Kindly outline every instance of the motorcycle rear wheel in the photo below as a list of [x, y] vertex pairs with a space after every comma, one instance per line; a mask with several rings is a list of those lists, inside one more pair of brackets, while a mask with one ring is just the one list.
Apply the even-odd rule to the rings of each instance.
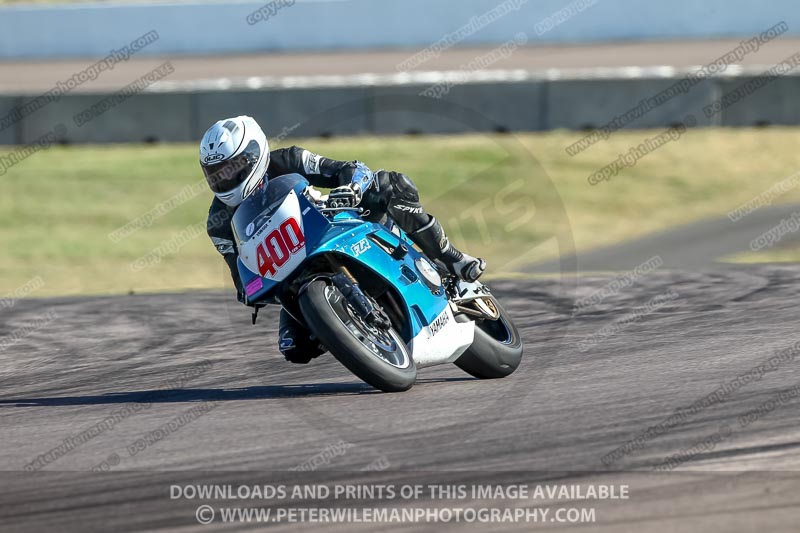
[[[500, 317], [496, 320], [481, 319], [475, 321], [475, 328], [474, 341], [466, 351], [454, 362], [457, 366], [472, 376], [482, 379], [492, 379], [503, 378], [513, 373], [519, 366], [523, 351], [523, 343], [520, 335], [510, 316], [498, 302], [494, 301], [500, 313]], [[459, 315], [455, 318], [460, 321], [466, 321], [471, 319], [463, 315]]]

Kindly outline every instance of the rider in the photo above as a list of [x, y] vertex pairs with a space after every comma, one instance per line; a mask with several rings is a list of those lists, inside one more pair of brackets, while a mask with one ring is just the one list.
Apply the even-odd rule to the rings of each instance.
[[[387, 215], [402, 228], [427, 256], [441, 263], [453, 274], [466, 281], [475, 281], [485, 271], [485, 262], [459, 251], [450, 243], [438, 221], [421, 207], [417, 188], [405, 174], [380, 170], [376, 172], [374, 181], [364, 191], [353, 180], [358, 164], [354, 162], [332, 160], [296, 146], [269, 151], [268, 138], [254, 119], [246, 115], [219, 121], [208, 129], [201, 140], [200, 163], [209, 185], [215, 196], [210, 208], [207, 226], [208, 234], [230, 269], [239, 300], [245, 302], [244, 291], [238, 274], [237, 259], [238, 255], [230, 221], [238, 205], [266, 179], [290, 173], [300, 173], [314, 186], [332, 189], [329, 196], [349, 205], [363, 207], [371, 219], [380, 220]], [[283, 309], [280, 318], [280, 349], [288, 361], [306, 363], [324, 351], [318, 343], [310, 339], [310, 333]]]

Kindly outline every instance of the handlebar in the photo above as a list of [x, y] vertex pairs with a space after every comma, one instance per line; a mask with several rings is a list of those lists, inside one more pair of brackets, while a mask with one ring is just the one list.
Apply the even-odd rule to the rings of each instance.
[[329, 199], [312, 186], [306, 188], [305, 194], [307, 199], [323, 214], [340, 212], [345, 211], [352, 211], [359, 214], [363, 214], [368, 211], [361, 207], [343, 206], [329, 206]]
[[365, 211], [364, 208], [358, 207], [320, 207], [319, 210], [324, 213], [327, 212], [352, 211], [361, 214]]

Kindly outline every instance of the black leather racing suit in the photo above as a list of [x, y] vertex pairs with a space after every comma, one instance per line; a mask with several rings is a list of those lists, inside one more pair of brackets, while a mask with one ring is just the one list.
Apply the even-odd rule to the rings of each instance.
[[[388, 214], [430, 257], [439, 258], [447, 246], [443, 230], [435, 218], [425, 212], [420, 203], [418, 189], [407, 176], [396, 172], [378, 171], [374, 182], [363, 194], [360, 206], [370, 211], [369, 219], [379, 220]], [[290, 173], [302, 174], [314, 187], [332, 188], [349, 184], [356, 166], [353, 162], [339, 161], [324, 157], [299, 147], [293, 146], [272, 151], [266, 174], [267, 179]], [[240, 301], [243, 301], [243, 287], [238, 274], [237, 261], [238, 256], [230, 221], [236, 208], [228, 206], [215, 197], [211, 205], [208, 218], [207, 231], [214, 245], [224, 258], [230, 270]], [[306, 363], [323, 352], [319, 344], [310, 339], [310, 333], [282, 309], [280, 319], [280, 350], [291, 362]]]

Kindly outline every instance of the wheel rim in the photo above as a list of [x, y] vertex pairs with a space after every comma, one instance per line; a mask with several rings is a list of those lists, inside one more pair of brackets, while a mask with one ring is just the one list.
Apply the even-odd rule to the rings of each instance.
[[500, 318], [496, 320], [487, 320], [487, 319], [476, 321], [476, 326], [500, 344], [507, 345], [513, 344], [514, 336], [504, 316], [501, 314]]
[[399, 336], [393, 329], [383, 330], [367, 323], [357, 314], [335, 287], [328, 285], [325, 289], [325, 299], [333, 312], [350, 333], [354, 337], [373, 354], [383, 361], [397, 368], [403, 369], [410, 367], [410, 359], [403, 343]]

